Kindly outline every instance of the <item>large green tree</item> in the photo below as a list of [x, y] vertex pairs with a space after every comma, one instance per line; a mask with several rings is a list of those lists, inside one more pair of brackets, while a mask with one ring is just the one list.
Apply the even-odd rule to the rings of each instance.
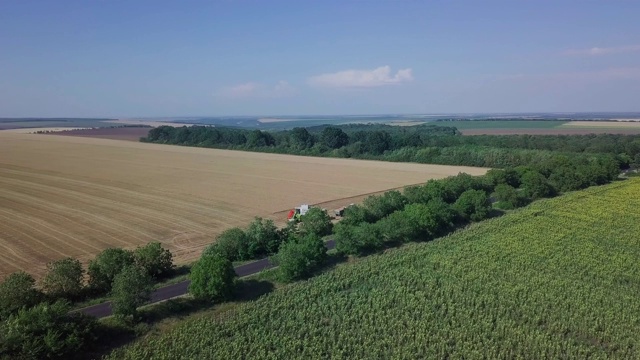
[[322, 209], [317, 207], [313, 207], [301, 218], [300, 231], [306, 234], [311, 234], [319, 236], [323, 236], [331, 234], [332, 225], [330, 216]]
[[271, 146], [275, 145], [275, 140], [270, 133], [259, 130], [252, 130], [247, 136], [247, 147], [253, 148], [256, 147], [260, 147]]
[[35, 287], [35, 280], [31, 275], [24, 272], [17, 272], [10, 275], [0, 283], [0, 318], [5, 318], [23, 308], [28, 308], [35, 305], [42, 300], [42, 295]]
[[320, 142], [324, 145], [331, 149], [336, 149], [344, 146], [349, 143], [349, 137], [342, 129], [335, 127], [327, 127], [323, 129], [320, 135]]
[[451, 227], [454, 214], [449, 205], [441, 200], [434, 200], [426, 204], [420, 203], [410, 204], [406, 205], [404, 209], [393, 213], [376, 223], [376, 225], [386, 241], [394, 243], [400, 243], [412, 241], [424, 241], [432, 239], [447, 232]]
[[370, 132], [366, 135], [365, 148], [368, 152], [374, 155], [379, 155], [383, 153], [390, 148], [391, 144], [391, 139], [390, 135], [386, 132], [382, 131], [374, 131]]
[[403, 243], [417, 240], [420, 230], [418, 224], [413, 217], [408, 216], [408, 208], [415, 206], [427, 206], [423, 204], [413, 204], [407, 206], [407, 210], [402, 210], [394, 212], [376, 223], [379, 230], [385, 241], [391, 243]]
[[103, 251], [90, 261], [88, 268], [89, 284], [95, 291], [102, 292], [106, 292], [110, 291], [113, 280], [117, 274], [121, 272], [125, 267], [134, 263], [134, 257], [132, 252], [130, 251], [118, 248], [110, 248]]
[[403, 195], [407, 198], [408, 203], [419, 203], [426, 204], [433, 200], [439, 200], [451, 202], [456, 200], [454, 199], [449, 199], [453, 197], [446, 188], [443, 180], [432, 180], [423, 185], [412, 186], [405, 188]]
[[363, 222], [368, 222], [375, 221], [375, 219], [368, 209], [363, 206], [359, 205], [353, 205], [344, 209], [344, 213], [340, 223], [343, 224], [353, 225], [357, 225]]
[[493, 196], [495, 197], [496, 201], [496, 206], [500, 208], [505, 210], [514, 209], [521, 206], [525, 204], [525, 199], [521, 196], [517, 189], [505, 183], [499, 183], [495, 188]]
[[40, 286], [44, 293], [53, 298], [61, 298], [72, 299], [78, 297], [82, 291], [83, 287], [84, 270], [79, 260], [70, 257], [49, 263], [47, 266], [47, 274], [41, 279]]
[[520, 177], [517, 171], [512, 168], [506, 168], [504, 169], [490, 169], [485, 175], [490, 182], [495, 186], [502, 184], [506, 184], [515, 188], [519, 187], [520, 183]]
[[314, 145], [314, 141], [313, 137], [306, 128], [297, 127], [292, 129], [289, 135], [290, 146], [298, 150], [302, 150], [310, 148]]
[[189, 292], [196, 298], [211, 301], [223, 301], [228, 299], [232, 296], [235, 284], [236, 273], [230, 260], [217, 253], [205, 254], [192, 266], [190, 277], [191, 282], [189, 286]]
[[367, 197], [364, 201], [363, 204], [367, 209], [371, 217], [370, 221], [381, 219], [397, 210], [402, 210], [407, 203], [407, 198], [398, 191], [396, 190], [390, 190], [381, 195], [375, 195]]
[[274, 259], [279, 268], [278, 270], [282, 281], [288, 282], [296, 280], [307, 276], [317, 267], [324, 262], [327, 256], [326, 252], [327, 250], [325, 245], [321, 238], [315, 234], [311, 233], [302, 236], [290, 242], [283, 244], [280, 250]]
[[159, 278], [171, 274], [174, 269], [172, 253], [167, 249], [163, 248], [159, 242], [151, 242], [144, 246], [138, 248], [133, 252], [135, 264], [145, 270], [150, 277]]
[[491, 203], [489, 198], [485, 192], [481, 190], [468, 190], [463, 192], [453, 206], [458, 212], [462, 218], [473, 221], [479, 221], [485, 219], [489, 214], [491, 210]]
[[122, 317], [131, 316], [135, 319], [138, 317], [137, 308], [141, 306], [150, 300], [152, 289], [152, 280], [146, 270], [135, 265], [130, 265], [126, 267], [114, 277], [111, 293], [112, 308], [115, 315]]
[[367, 252], [381, 249], [384, 243], [384, 238], [377, 225], [378, 224], [362, 223], [355, 225], [351, 225], [339, 223], [336, 227], [335, 236], [336, 246], [336, 250], [340, 253], [347, 255], [361, 255]]
[[203, 253], [204, 254], [208, 254], [219, 253], [224, 257], [231, 261], [249, 259], [249, 238], [243, 229], [236, 227], [224, 231], [219, 235], [216, 238], [215, 242], [207, 247]]
[[249, 245], [248, 252], [249, 258], [254, 258], [265, 255], [277, 253], [280, 242], [280, 238], [278, 234], [278, 230], [273, 221], [274, 220], [257, 217], [250, 224], [245, 232], [249, 240]]
[[532, 199], [535, 199], [552, 196], [555, 191], [548, 181], [545, 176], [540, 173], [536, 171], [530, 170], [523, 173], [521, 181], [521, 186], [525, 195], [526, 196]]

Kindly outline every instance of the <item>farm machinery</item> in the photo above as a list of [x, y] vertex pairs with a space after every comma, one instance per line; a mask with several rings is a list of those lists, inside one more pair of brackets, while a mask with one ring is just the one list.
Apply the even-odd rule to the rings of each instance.
[[293, 208], [295, 209], [290, 210], [287, 217], [289, 222], [298, 222], [300, 221], [302, 216], [306, 214], [309, 211], [310, 207], [308, 204], [304, 204], [297, 207]]
[[354, 205], [353, 203], [346, 206], [341, 207], [335, 210], [334, 211], [334, 217], [336, 218], [340, 218], [345, 215], [344, 214], [345, 209], [349, 208], [349, 207]]
[[[289, 222], [300, 222], [303, 215], [304, 215], [313, 207], [307, 204], [303, 204], [289, 211], [287, 218]], [[351, 205], [344, 206], [334, 210], [334, 214], [329, 216], [333, 219], [337, 219], [341, 218], [344, 214], [344, 210], [351, 206], [355, 204], [349, 204]], [[325, 212], [327, 212], [327, 209], [321, 209]]]

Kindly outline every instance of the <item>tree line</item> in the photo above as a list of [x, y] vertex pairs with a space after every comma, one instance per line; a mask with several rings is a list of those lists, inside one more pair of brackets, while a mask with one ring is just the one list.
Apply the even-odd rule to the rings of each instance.
[[179, 128], [164, 126], [152, 129], [141, 141], [180, 145], [305, 155], [455, 165], [491, 167], [514, 167], [548, 160], [560, 155], [579, 159], [584, 162], [594, 157], [615, 160], [622, 169], [631, 166], [640, 167], [640, 135], [615, 135], [611, 134], [583, 135], [497, 135], [463, 136], [453, 127], [426, 125], [403, 127], [375, 124], [368, 125], [355, 124], [336, 126], [320, 126], [272, 132], [234, 128], [222, 128], [206, 126], [183, 127]]
[[217, 302], [230, 299], [234, 296], [236, 274], [233, 268], [233, 261], [241, 261], [252, 260], [270, 256], [272, 261], [277, 264], [280, 280], [286, 282], [294, 281], [309, 275], [325, 261], [327, 249], [321, 237], [331, 234], [332, 230], [331, 218], [325, 211], [319, 208], [311, 208], [306, 214], [301, 217], [301, 223], [290, 222], [285, 228], [277, 228], [272, 220], [268, 220], [257, 217], [246, 229], [238, 227], [229, 229], [220, 234], [211, 245], [204, 250], [200, 258], [191, 269], [189, 292], [197, 299]]
[[537, 198], [552, 196], [554, 192], [549, 182], [538, 177], [539, 173], [529, 169], [497, 169], [489, 171], [486, 176], [472, 176], [465, 173], [439, 180], [430, 180], [424, 185], [408, 187], [403, 192], [393, 191], [369, 197], [360, 205], [351, 206], [345, 210], [344, 218], [335, 228], [336, 250], [346, 255], [363, 255], [387, 247], [413, 241], [428, 241], [444, 235], [466, 224], [483, 220], [495, 214], [494, 207], [500, 209], [513, 209], [524, 205]]
[[[172, 274], [174, 270], [172, 254], [157, 242], [153, 242], [132, 251], [118, 248], [110, 248], [103, 251], [90, 261], [86, 272], [79, 260], [70, 257], [51, 262], [47, 266], [47, 272], [38, 282], [29, 274], [22, 272], [12, 273], [0, 283], [0, 353], [1, 357], [34, 359], [45, 358], [70, 358], [96, 341], [100, 332], [100, 327], [95, 318], [84, 315], [78, 312], [72, 312], [72, 303], [85, 299], [108, 294], [111, 298], [113, 313], [123, 319], [129, 318], [136, 320], [137, 308], [150, 300], [153, 283]], [[85, 274], [89, 278], [85, 284]]]

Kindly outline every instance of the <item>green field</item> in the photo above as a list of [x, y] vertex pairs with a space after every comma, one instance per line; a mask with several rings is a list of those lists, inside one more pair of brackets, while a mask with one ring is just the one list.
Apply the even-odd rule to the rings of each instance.
[[429, 123], [432, 124], [442, 126], [453, 126], [461, 130], [484, 129], [553, 129], [567, 123], [566, 121], [543, 120], [531, 121], [518, 120], [492, 121], [472, 120], [474, 121], [440, 121]]
[[334, 270], [307, 281], [291, 285], [217, 316], [191, 320], [164, 334], [152, 336], [113, 354], [113, 358], [195, 359], [200, 358], [220, 359], [301, 358], [385, 359], [389, 358], [512, 359], [608, 358], [629, 359], [640, 357], [640, 238], [640, 179], [633, 179], [537, 202], [523, 209], [477, 224], [434, 242], [410, 245], [339, 266]]
[[104, 127], [113, 126], [117, 124], [103, 122], [111, 119], [101, 118], [21, 118], [0, 118], [0, 130], [9, 129], [32, 128], [64, 127], [77, 127], [81, 128]]

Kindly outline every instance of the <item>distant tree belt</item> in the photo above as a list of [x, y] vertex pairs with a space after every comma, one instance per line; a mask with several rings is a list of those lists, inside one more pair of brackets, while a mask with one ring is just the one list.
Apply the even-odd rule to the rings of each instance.
[[428, 125], [404, 127], [374, 124], [352, 124], [337, 126], [319, 126], [272, 132], [246, 129], [200, 126], [178, 128], [163, 126], [153, 129], [140, 141], [180, 145], [303, 155], [440, 164], [493, 167], [509, 167], [554, 162], [557, 156], [568, 158], [577, 167], [597, 161], [615, 161], [618, 167], [640, 166], [640, 135], [619, 135], [609, 134], [587, 135], [500, 135], [462, 136], [455, 127]]

